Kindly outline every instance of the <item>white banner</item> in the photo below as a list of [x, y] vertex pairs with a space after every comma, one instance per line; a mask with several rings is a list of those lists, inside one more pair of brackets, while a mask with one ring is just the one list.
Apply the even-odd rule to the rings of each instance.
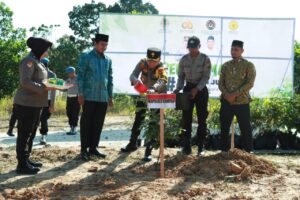
[[208, 55], [212, 62], [211, 78], [208, 85], [210, 97], [217, 97], [221, 94], [218, 88], [218, 82], [221, 65], [225, 62], [231, 59], [230, 50], [232, 41], [237, 39], [244, 41], [244, 57], [255, 64], [257, 75], [254, 87], [251, 91], [251, 94], [256, 97], [268, 97], [270, 93], [279, 89], [291, 94], [293, 90], [293, 79], [294, 29], [295, 19], [263, 19], [245, 18], [211, 17], [181, 16], [147, 15], [128, 15], [101, 13], [100, 18], [100, 32], [110, 35], [108, 51], [108, 56], [112, 58], [113, 63], [114, 81], [115, 92], [120, 93], [137, 94], [129, 82], [129, 76], [140, 59], [145, 58], [147, 48], [152, 47], [157, 47], [162, 49], [163, 53], [162, 59], [167, 69], [169, 78], [168, 87], [168, 92], [172, 92], [175, 88], [177, 79], [178, 63], [181, 57], [187, 53], [186, 44], [188, 37], [195, 35], [201, 39], [201, 46], [200, 51]]

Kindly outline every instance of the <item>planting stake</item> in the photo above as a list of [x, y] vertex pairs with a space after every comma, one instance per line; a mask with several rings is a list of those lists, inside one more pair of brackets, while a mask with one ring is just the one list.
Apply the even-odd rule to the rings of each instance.
[[164, 168], [164, 109], [161, 108], [160, 111], [160, 177], [163, 178], [165, 177]]
[[233, 119], [231, 126], [231, 148], [229, 149], [233, 150], [235, 146], [234, 141], [235, 130], [234, 127], [234, 121]]

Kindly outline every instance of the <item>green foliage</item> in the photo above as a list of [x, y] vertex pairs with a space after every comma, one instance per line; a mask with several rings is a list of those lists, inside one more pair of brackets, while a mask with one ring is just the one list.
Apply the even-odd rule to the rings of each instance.
[[10, 97], [6, 96], [6, 97], [0, 99], [0, 117], [3, 118], [7, 118], [10, 114], [12, 112], [13, 104], [13, 99]]
[[13, 13], [3, 2], [0, 2], [0, 39], [2, 40], [6, 39], [12, 34], [11, 32], [13, 29], [12, 19]]
[[92, 44], [91, 38], [97, 33], [98, 33], [99, 28], [99, 24], [100, 12], [106, 12], [106, 8], [105, 4], [101, 3], [102, 2], [96, 3], [93, 1], [91, 3], [87, 3], [82, 6], [74, 6], [72, 11], [70, 11], [68, 15], [69, 15], [70, 20], [69, 22], [69, 26], [73, 31], [76, 37], [76, 42], [80, 44], [82, 49], [84, 49], [88, 47]]
[[122, 13], [122, 10], [119, 4], [120, 3], [116, 3], [113, 5], [109, 5], [107, 8], [107, 12], [116, 13]]
[[56, 73], [57, 77], [62, 78], [67, 78], [65, 71], [65, 67], [72, 66], [76, 67], [79, 59], [80, 51], [80, 46], [72, 40], [72, 37], [66, 35], [62, 37], [57, 41], [58, 43], [57, 47], [52, 49], [49, 53], [49, 59], [50, 61], [49, 68]]
[[[219, 119], [220, 103], [219, 99], [209, 99], [208, 108], [209, 116], [208, 114], [207, 122], [208, 128], [213, 129], [219, 129], [220, 127]], [[196, 117], [196, 113], [195, 112], [194, 117]]]
[[100, 16], [100, 12], [124, 13], [139, 14], [158, 14], [158, 10], [150, 3], [143, 3], [142, 0], [120, 0], [120, 1], [106, 7], [106, 5], [100, 2], [96, 4], [94, 0], [90, 3], [87, 3], [81, 6], [74, 6], [72, 11], [68, 13], [70, 19], [69, 23], [69, 27], [73, 30], [75, 38], [76, 43], [80, 44], [80, 50], [86, 49], [92, 45], [91, 39], [95, 34], [99, 32], [99, 28], [100, 22], [99, 23]]
[[[153, 146], [158, 149], [160, 142], [160, 113], [159, 109], [148, 109], [148, 112], [146, 112], [145, 117], [146, 117], [144, 122], [142, 126], [144, 128], [145, 132], [144, 136], [146, 141], [150, 141], [153, 140], [154, 142]], [[179, 111], [171, 109], [164, 109], [164, 135], [165, 141], [169, 139], [177, 139], [180, 137], [181, 131], [181, 111]]]
[[143, 3], [142, 0], [120, 0], [119, 2], [122, 12], [127, 13], [135, 13], [152, 14], [158, 14], [158, 10], [150, 3]]
[[135, 111], [135, 101], [134, 97], [128, 95], [122, 94], [115, 94], [114, 97], [114, 105], [111, 109], [110, 107], [108, 111], [110, 114], [125, 115], [133, 115]]
[[300, 92], [300, 43], [296, 41], [295, 40], [294, 51], [294, 85], [295, 91], [298, 95]]
[[4, 3], [0, 3], [0, 61], [0, 99], [8, 95], [11, 95], [17, 87], [19, 78], [18, 73], [18, 68], [21, 58], [26, 54], [25, 29], [14, 29], [12, 23], [12, 12]]
[[29, 30], [32, 34], [33, 37], [37, 37], [48, 38], [50, 35], [51, 37], [52, 32], [55, 27], [60, 27], [60, 25], [50, 25], [48, 26], [43, 24], [37, 28], [35, 27], [31, 27]]

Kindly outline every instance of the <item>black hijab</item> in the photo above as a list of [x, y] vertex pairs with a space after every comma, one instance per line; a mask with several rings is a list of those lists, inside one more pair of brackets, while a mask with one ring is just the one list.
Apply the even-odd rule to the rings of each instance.
[[41, 38], [30, 37], [29, 39], [28, 37], [27, 43], [26, 41], [28, 47], [29, 47], [34, 55], [39, 59], [40, 59], [43, 54], [50, 48], [52, 47], [52, 43], [49, 41], [45, 39]]

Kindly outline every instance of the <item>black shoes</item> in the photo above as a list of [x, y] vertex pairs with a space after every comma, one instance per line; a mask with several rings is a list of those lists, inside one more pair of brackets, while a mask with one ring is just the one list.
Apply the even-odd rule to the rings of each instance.
[[134, 144], [130, 142], [129, 142], [125, 148], [121, 148], [121, 152], [126, 153], [128, 153], [133, 152], [137, 150], [137, 146]]
[[149, 156], [145, 156], [142, 160], [145, 162], [149, 162], [152, 161], [152, 156], [150, 154]]
[[88, 153], [85, 149], [85, 151], [81, 151], [81, 155], [80, 153], [82, 159], [86, 161], [89, 161], [91, 158], [91, 156], [95, 156], [99, 158], [106, 158], [107, 155], [98, 151], [97, 149], [92, 149], [94, 150], [89, 150], [89, 151]]
[[107, 155], [98, 151], [97, 149], [92, 149], [94, 150], [90, 150], [89, 153], [90, 156], [95, 156], [99, 158], [106, 158]]
[[190, 155], [192, 152], [191, 146], [189, 145], [187, 145], [183, 147], [182, 152], [184, 155]]
[[89, 155], [87, 151], [81, 151], [81, 155], [80, 153], [82, 159], [85, 161], [91, 160], [90, 159]]
[[153, 146], [151, 144], [147, 144], [146, 146], [144, 158], [142, 160], [145, 162], [150, 162], [152, 159], [151, 153], [152, 153]]
[[77, 126], [71, 126], [70, 129], [70, 131], [65, 134], [69, 135], [76, 135], [77, 134], [76, 127]]
[[200, 156], [204, 156], [203, 145], [198, 145], [198, 149], [197, 156], [202, 157]]
[[191, 142], [190, 138], [184, 138], [183, 143], [182, 154], [186, 155], [190, 155], [192, 153]]
[[40, 141], [41, 146], [42, 145], [46, 145], [47, 143], [46, 139], [46, 135], [42, 135]]
[[7, 132], [7, 135], [11, 137], [12, 137], [16, 136], [13, 134], [13, 128], [9, 128]]
[[32, 175], [37, 174], [40, 170], [40, 169], [31, 165], [27, 162], [24, 162], [20, 164], [21, 163], [19, 163], [16, 170], [17, 174]]
[[41, 168], [43, 165], [43, 164], [39, 162], [35, 162], [29, 159], [27, 159], [27, 163], [32, 166], [37, 168]]

